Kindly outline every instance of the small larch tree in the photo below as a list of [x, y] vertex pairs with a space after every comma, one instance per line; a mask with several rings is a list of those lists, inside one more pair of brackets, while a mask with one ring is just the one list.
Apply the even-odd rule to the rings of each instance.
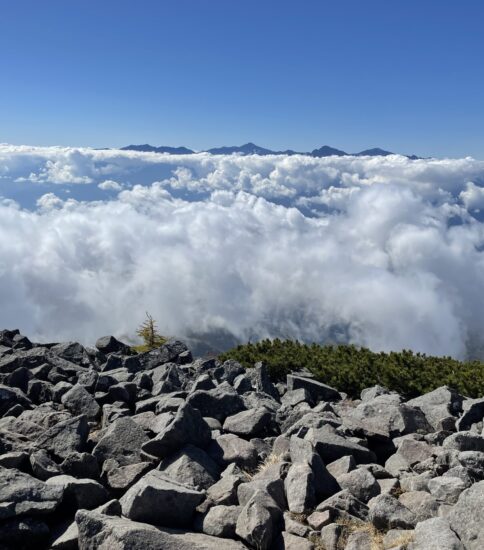
[[146, 311], [146, 319], [140, 326], [137, 330], [137, 335], [141, 337], [144, 343], [143, 346], [139, 346], [140, 351], [148, 351], [159, 347], [165, 343], [167, 339], [160, 334], [159, 334], [156, 322], [150, 314]]

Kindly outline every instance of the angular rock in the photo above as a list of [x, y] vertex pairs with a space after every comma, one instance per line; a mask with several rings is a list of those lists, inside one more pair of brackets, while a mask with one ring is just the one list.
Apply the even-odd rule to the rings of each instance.
[[450, 387], [446, 386], [442, 386], [430, 392], [413, 399], [407, 401], [407, 405], [414, 407], [418, 407], [424, 414], [428, 421], [435, 430], [454, 430], [457, 416], [462, 409], [463, 397]]
[[314, 402], [325, 401], [337, 401], [341, 399], [340, 393], [335, 389], [313, 379], [294, 374], [287, 375], [287, 392], [302, 388], [306, 389]]
[[296, 463], [291, 466], [285, 480], [285, 488], [289, 511], [300, 514], [305, 513], [314, 508], [316, 500], [313, 471], [308, 463]]
[[218, 481], [220, 473], [220, 467], [211, 459], [209, 455], [199, 448], [189, 444], [185, 446], [160, 464], [159, 469], [172, 479], [180, 483], [198, 490], [206, 490]]
[[227, 417], [223, 425], [224, 431], [243, 437], [251, 438], [267, 434], [270, 430], [270, 424], [272, 420], [272, 414], [264, 407], [260, 407], [255, 409], [250, 409], [246, 411], [242, 411], [234, 415]]
[[457, 502], [452, 508], [450, 512], [447, 516], [451, 529], [456, 533], [467, 550], [481, 550], [484, 537], [484, 480], [476, 483], [461, 493]]
[[226, 538], [235, 538], [236, 534], [236, 523], [242, 509], [240, 506], [230, 506], [220, 505], [218, 506], [213, 506], [205, 516], [202, 522], [202, 530], [204, 534]]
[[359, 468], [338, 477], [338, 482], [342, 489], [346, 489], [358, 499], [363, 502], [367, 502], [372, 498], [376, 496], [380, 493], [380, 488], [374, 476], [367, 470], [363, 468]]
[[395, 498], [389, 495], [380, 495], [373, 498], [369, 503], [369, 518], [377, 529], [383, 530], [397, 528], [409, 529], [414, 528], [417, 520], [415, 514], [408, 509]]
[[228, 417], [238, 413], [245, 409], [244, 400], [226, 381], [212, 390], [205, 391], [201, 390], [195, 392], [189, 395], [187, 402], [194, 408], [199, 410], [202, 415], [215, 418], [222, 422]]
[[85, 414], [89, 420], [97, 420], [99, 417], [101, 412], [101, 408], [90, 393], [81, 385], [77, 384], [61, 396], [61, 401], [68, 410], [74, 415]]
[[194, 511], [203, 498], [203, 493], [187, 487], [172, 480], [163, 473], [153, 469], [144, 476], [126, 492], [120, 500], [124, 516], [136, 521], [140, 521], [173, 527], [190, 525]]
[[413, 550], [464, 550], [464, 546], [450, 527], [449, 523], [445, 518], [437, 518], [428, 519], [417, 524], [414, 533], [414, 541], [410, 548]]
[[430, 493], [438, 500], [450, 504], [455, 504], [463, 490], [466, 489], [468, 484], [458, 477], [446, 476], [436, 477], [429, 480], [428, 486]]
[[[236, 525], [236, 534], [251, 546], [261, 550], [268, 550], [272, 543], [275, 532], [275, 519], [273, 513], [267, 503], [271, 498], [268, 494], [261, 491], [257, 491], [242, 509], [238, 517]], [[274, 502], [273, 507], [277, 507]]]
[[54, 512], [61, 503], [63, 496], [63, 491], [62, 487], [56, 486], [50, 486], [43, 482], [29, 475], [14, 469], [0, 468], [0, 478], [2, 482], [0, 485], [0, 520], [11, 518], [22, 515], [35, 515], [48, 514]]
[[333, 432], [325, 427], [317, 429], [311, 428], [307, 433], [305, 438], [313, 443], [314, 447], [325, 463], [332, 462], [345, 456], [352, 455], [357, 463], [361, 463], [376, 462], [375, 454], [367, 448], [357, 444]]
[[131, 418], [125, 417], [114, 421], [108, 428], [97, 444], [92, 453], [97, 459], [101, 463], [110, 458], [117, 460], [120, 465], [127, 465], [142, 462], [141, 451], [142, 445], [149, 440], [143, 429], [136, 424]]
[[49, 478], [46, 483], [49, 486], [62, 488], [64, 496], [63, 501], [63, 506], [69, 506], [78, 509], [93, 509], [109, 500], [108, 494], [105, 488], [99, 483], [90, 479], [79, 479], [66, 475], [60, 475]]
[[128, 355], [131, 353], [130, 347], [116, 339], [115, 337], [110, 335], [99, 338], [96, 342], [96, 347], [100, 352], [104, 354], [117, 353]]
[[37, 438], [36, 443], [38, 446], [48, 451], [55, 456], [61, 459], [66, 459], [72, 452], [81, 452], [85, 447], [89, 430], [86, 415], [81, 415], [64, 421], [59, 422], [50, 428]]
[[211, 438], [211, 432], [209, 427], [198, 410], [194, 408], [187, 402], [179, 408], [172, 421], [167, 422], [155, 438], [144, 443], [142, 447], [143, 452], [159, 458], [165, 458], [188, 443], [190, 443], [198, 447], [203, 448], [207, 446]]
[[147, 462], [142, 462], [135, 464], [131, 464], [114, 468], [107, 473], [107, 481], [108, 485], [112, 490], [124, 492], [142, 477], [148, 471], [152, 468], [151, 464]]
[[256, 449], [252, 443], [240, 438], [233, 434], [224, 434], [214, 439], [206, 451], [218, 465], [222, 467], [227, 467], [230, 463], [234, 463], [241, 468], [250, 469], [255, 467], [258, 459]]

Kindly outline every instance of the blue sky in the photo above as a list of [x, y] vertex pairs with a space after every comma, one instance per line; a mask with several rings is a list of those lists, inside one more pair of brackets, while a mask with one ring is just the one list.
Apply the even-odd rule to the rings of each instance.
[[249, 0], [234, 2], [227, 0], [126, 1], [11, 0], [0, 3], [0, 142], [46, 145], [87, 145], [105, 147], [147, 142], [158, 145], [184, 145], [198, 149], [253, 141], [266, 147], [308, 150], [326, 143], [352, 152], [376, 145], [407, 154], [484, 157], [484, 3], [478, 0], [400, 1]]

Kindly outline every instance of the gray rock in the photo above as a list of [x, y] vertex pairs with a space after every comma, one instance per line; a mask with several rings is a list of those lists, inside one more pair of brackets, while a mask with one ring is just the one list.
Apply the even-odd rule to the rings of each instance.
[[434, 496], [425, 491], [408, 491], [410, 492], [405, 492], [400, 495], [398, 500], [408, 509], [415, 514], [417, 522], [420, 522], [437, 516], [439, 511], [440, 505]]
[[339, 543], [340, 539], [343, 534], [343, 528], [340, 524], [333, 523], [323, 527], [320, 534], [320, 539], [322, 547], [326, 550], [339, 550], [341, 547]]
[[357, 463], [361, 463], [376, 462], [376, 457], [372, 451], [345, 438], [333, 432], [326, 426], [322, 428], [316, 429], [310, 428], [304, 438], [313, 443], [316, 451], [322, 458], [323, 462], [328, 463], [336, 460], [345, 456], [352, 455]]
[[31, 407], [31, 402], [23, 392], [19, 389], [14, 387], [10, 387], [0, 384], [0, 416], [2, 416], [13, 406], [18, 404], [22, 406], [27, 409]]
[[172, 421], [166, 422], [155, 438], [142, 444], [142, 451], [157, 458], [165, 458], [188, 443], [190, 443], [198, 447], [203, 448], [207, 446], [211, 438], [211, 432], [209, 427], [198, 410], [194, 408], [187, 402], [179, 408]]
[[314, 550], [314, 544], [306, 539], [286, 531], [283, 531], [280, 535], [276, 540], [275, 545], [275, 550]]
[[374, 435], [392, 438], [406, 434], [418, 432], [427, 433], [432, 431], [432, 427], [427, 420], [423, 412], [418, 408], [400, 402], [400, 397], [396, 394], [391, 394], [387, 395], [381, 395], [369, 401], [360, 403], [357, 407], [346, 409], [343, 416], [343, 423], [351, 429], [358, 429], [363, 431], [369, 435]]
[[450, 527], [449, 522], [443, 518], [433, 518], [417, 523], [414, 533], [414, 543], [410, 546], [411, 550], [464, 550], [464, 546]]
[[376, 385], [371, 387], [363, 389], [360, 394], [360, 398], [362, 402], [370, 401], [376, 397], [383, 395], [387, 395], [393, 393], [385, 387], [380, 385]]
[[289, 407], [294, 407], [301, 403], [306, 403], [311, 404], [312, 402], [311, 396], [309, 392], [306, 388], [299, 388], [299, 389], [288, 391], [285, 393], [281, 399], [281, 405]]
[[88, 478], [95, 479], [99, 478], [100, 473], [98, 461], [95, 457], [88, 453], [81, 453], [73, 452], [67, 456], [61, 464], [61, 469], [64, 474], [79, 478]]
[[275, 532], [275, 510], [278, 507], [268, 494], [258, 490], [245, 505], [239, 514], [236, 525], [236, 534], [251, 546], [261, 550], [268, 550], [272, 543]]
[[99, 483], [90, 479], [79, 479], [66, 475], [60, 475], [49, 478], [46, 483], [49, 486], [62, 488], [64, 496], [63, 501], [63, 505], [72, 507], [76, 509], [82, 508], [85, 509], [93, 509], [109, 500], [108, 494], [105, 488]]
[[205, 490], [216, 483], [220, 475], [220, 468], [210, 457], [207, 453], [195, 446], [188, 444], [179, 451], [167, 458], [160, 464], [159, 469], [172, 479], [187, 486], [193, 487], [198, 490]]
[[234, 415], [227, 417], [223, 425], [223, 430], [243, 437], [251, 438], [263, 435], [267, 435], [270, 430], [270, 426], [272, 419], [272, 414], [264, 407], [260, 407], [255, 409], [250, 409], [246, 411], [242, 411]]
[[379, 495], [370, 500], [369, 505], [369, 518], [377, 529], [383, 530], [396, 528], [411, 529], [416, 525], [416, 515], [407, 508], [395, 498], [390, 495]]
[[463, 431], [470, 430], [473, 424], [477, 423], [482, 422], [484, 415], [484, 398], [480, 398], [478, 399], [467, 399], [463, 401], [462, 406], [462, 414], [458, 420], [456, 426], [459, 431]]
[[255, 467], [257, 463], [257, 453], [256, 449], [252, 443], [240, 438], [234, 434], [223, 434], [212, 441], [207, 451], [214, 461], [222, 467], [226, 467], [233, 462], [242, 468], [250, 469]]
[[240, 506], [230, 506], [220, 505], [211, 507], [210, 509], [203, 519], [202, 524], [202, 530], [205, 534], [225, 538], [235, 538], [236, 534], [236, 523], [242, 509]]
[[467, 550], [481, 550], [484, 537], [484, 480], [476, 483], [461, 493], [457, 502], [453, 507], [447, 516], [451, 529], [457, 534]]
[[372, 535], [367, 531], [357, 531], [350, 533], [346, 542], [345, 550], [373, 550], [374, 546], [374, 542], [372, 539]]
[[279, 400], [279, 394], [277, 390], [271, 380], [267, 369], [266, 365], [261, 362], [255, 363], [254, 371], [254, 375], [255, 387], [257, 392], [265, 393], [273, 398], [277, 401]]
[[187, 401], [192, 407], [199, 410], [203, 417], [207, 416], [216, 418], [222, 423], [227, 417], [238, 413], [245, 409], [244, 401], [241, 396], [237, 393], [235, 389], [226, 382], [224, 382], [215, 388], [207, 391], [202, 390], [196, 391], [189, 395]]
[[62, 395], [61, 401], [68, 410], [74, 415], [85, 414], [89, 420], [97, 420], [101, 413], [101, 408], [90, 393], [82, 386], [77, 384], [68, 391]]
[[302, 388], [307, 390], [314, 402], [325, 401], [336, 401], [341, 399], [340, 393], [335, 389], [322, 383], [307, 377], [299, 376], [295, 374], [287, 375], [287, 392]]
[[53, 455], [63, 460], [73, 452], [81, 452], [85, 447], [89, 430], [86, 415], [81, 415], [73, 418], [59, 422], [47, 430], [37, 438], [36, 443], [39, 447], [43, 448], [48, 451]]
[[135, 464], [130, 464], [125, 466], [115, 467], [107, 472], [107, 482], [109, 487], [113, 490], [123, 492], [128, 489], [153, 467], [148, 461]]
[[138, 463], [142, 461], [141, 454], [141, 447], [149, 439], [141, 427], [136, 424], [131, 418], [125, 417], [115, 421], [110, 425], [93, 450], [93, 454], [97, 459], [101, 463], [110, 458], [117, 460], [120, 465], [125, 465]]
[[451, 435], [444, 440], [442, 446], [444, 449], [462, 451], [475, 451], [484, 452], [484, 437], [469, 431], [462, 431]]
[[30, 462], [34, 476], [40, 480], [45, 481], [51, 477], [57, 475], [61, 474], [61, 471], [57, 464], [50, 458], [49, 454], [45, 450], [41, 449], [41, 450], [35, 452], [30, 455]]
[[332, 523], [332, 515], [329, 509], [321, 512], [320, 511], [316, 511], [311, 514], [307, 517], [307, 523], [312, 529], [316, 531], [320, 531], [323, 527]]
[[305, 513], [314, 508], [316, 500], [314, 481], [314, 476], [311, 467], [306, 463], [297, 463], [290, 466], [285, 482], [285, 488], [289, 511], [296, 513]]
[[368, 519], [368, 506], [359, 500], [347, 490], [342, 490], [319, 504], [316, 509], [319, 512], [323, 512], [327, 510], [332, 511], [338, 511], [345, 512], [358, 519], [365, 521]]
[[368, 502], [373, 497], [377, 496], [380, 492], [380, 488], [374, 476], [367, 470], [363, 468], [359, 468], [351, 471], [338, 477], [338, 482], [342, 489], [346, 489], [358, 499], [363, 502]]
[[356, 468], [356, 463], [352, 455], [348, 455], [340, 458], [326, 465], [326, 467], [330, 474], [336, 479], [340, 476], [346, 474], [350, 472]]
[[129, 355], [131, 352], [130, 347], [116, 339], [114, 336], [109, 335], [99, 338], [96, 342], [96, 347], [100, 352], [104, 354], [117, 353]]
[[242, 475], [233, 475], [229, 474], [222, 477], [207, 490], [207, 500], [211, 503], [218, 505], [234, 505], [238, 503], [237, 494], [237, 490], [239, 486], [243, 481]]
[[172, 480], [160, 471], [151, 470], [127, 491], [120, 501], [122, 507], [123, 515], [133, 520], [146, 522], [173, 527], [190, 525], [194, 511], [203, 498], [203, 493], [187, 487]]
[[51, 550], [78, 550], [78, 543], [79, 531], [76, 522], [72, 522], [61, 532], [57, 531], [55, 540], [51, 544]]
[[2, 482], [0, 485], [0, 520], [11, 518], [22, 515], [33, 515], [48, 514], [54, 512], [62, 501], [63, 495], [63, 488], [57, 486], [53, 487], [29, 475], [13, 469], [0, 468], [0, 478]]
[[428, 487], [431, 494], [438, 500], [450, 504], [455, 504], [463, 490], [467, 488], [467, 484], [461, 479], [457, 477], [447, 476], [443, 476], [441, 477], [436, 477], [430, 480], [429, 479]]
[[442, 386], [430, 392], [413, 399], [407, 401], [407, 405], [414, 407], [418, 407], [422, 411], [429, 422], [435, 430], [453, 430], [455, 427], [456, 418], [462, 408], [463, 397], [454, 390], [446, 386]]

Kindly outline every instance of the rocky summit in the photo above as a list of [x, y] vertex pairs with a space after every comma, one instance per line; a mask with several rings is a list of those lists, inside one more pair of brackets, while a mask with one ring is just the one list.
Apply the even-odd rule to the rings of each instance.
[[74, 342], [35, 344], [15, 330], [0, 331], [0, 549], [72, 549], [237, 550], [241, 549], [342, 550], [476, 550], [484, 548], [484, 399], [470, 399], [445, 386], [411, 400], [380, 386], [365, 389], [357, 401], [303, 372], [292, 372], [285, 381], [271, 379], [261, 362], [248, 370], [236, 362], [194, 358], [183, 343], [174, 339], [151, 351], [136, 353], [112, 336], [100, 338], [93, 349]]

